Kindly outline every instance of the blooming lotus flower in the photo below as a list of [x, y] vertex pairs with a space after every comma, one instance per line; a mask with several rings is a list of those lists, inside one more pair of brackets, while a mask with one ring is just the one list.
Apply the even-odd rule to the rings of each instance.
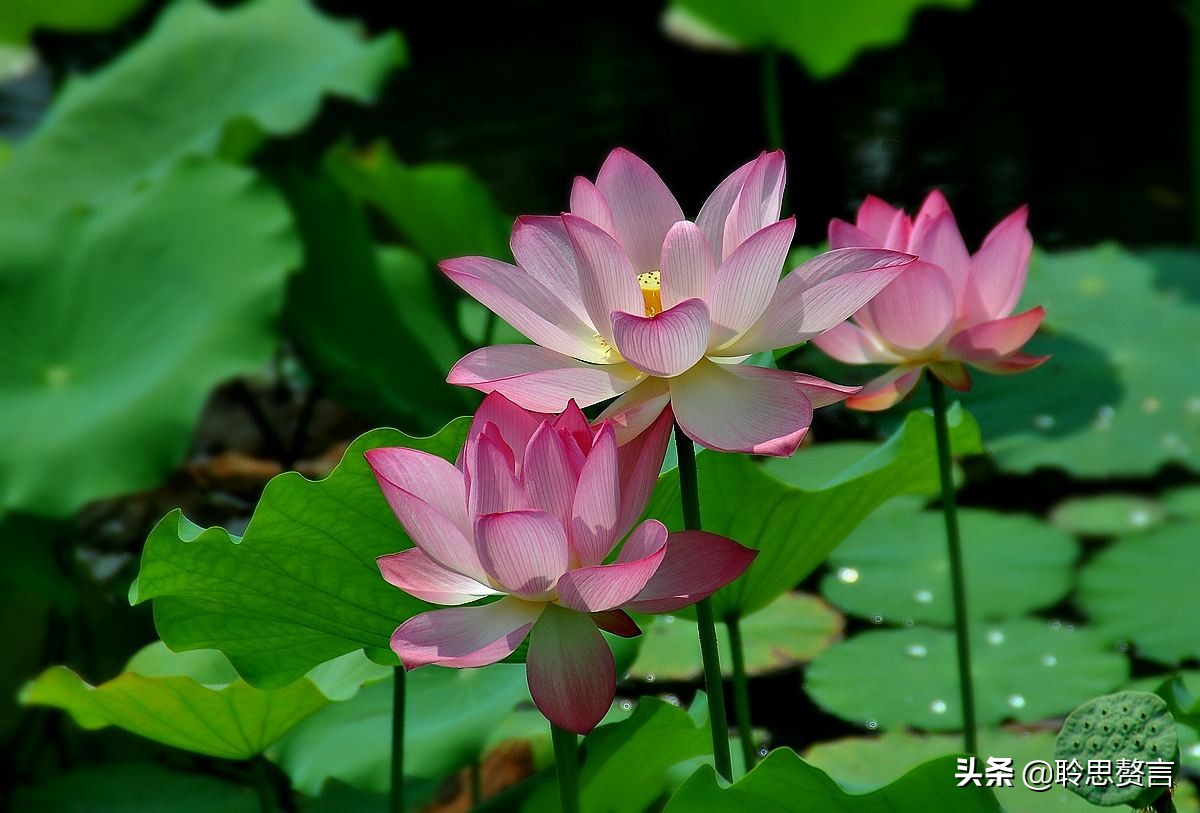
[[926, 368], [952, 388], [965, 391], [971, 384], [966, 364], [991, 373], [1011, 374], [1034, 368], [1049, 357], [1024, 354], [1020, 350], [1041, 324], [1045, 312], [1041, 306], [1011, 316], [1023, 289], [1032, 249], [1032, 239], [1026, 227], [1027, 209], [1023, 206], [996, 225], [975, 254], [969, 255], [948, 204], [939, 191], [930, 193], [914, 219], [874, 196], [862, 203], [854, 225], [834, 218], [829, 227], [830, 244], [836, 248], [855, 246], [885, 247], [918, 255], [919, 260], [847, 321], [815, 339], [817, 346], [838, 360], [853, 364], [877, 363], [894, 365], [892, 370], [868, 383], [860, 392], [850, 397], [847, 405], [862, 410], [884, 410], [903, 398], [915, 387]]
[[752, 354], [798, 344], [836, 326], [892, 281], [912, 258], [900, 252], [875, 248], [843, 249], [822, 254], [779, 279], [796, 229], [794, 219], [778, 220], [786, 172], [782, 152], [765, 154], [738, 169], [717, 187], [691, 222], [657, 174], [633, 154], [619, 148], [609, 155], [594, 183], [577, 177], [571, 193], [570, 212], [556, 217], [518, 217], [510, 242], [517, 266], [481, 257], [457, 258], [440, 264], [451, 279], [536, 344], [483, 347], [458, 361], [447, 381], [506, 396], [527, 409], [557, 413], [573, 398], [583, 407], [620, 395], [599, 417], [613, 420], [622, 443], [652, 423], [670, 402], [676, 420], [690, 438], [711, 449], [774, 455], [792, 454], [810, 425], [813, 408], [836, 402], [856, 391], [808, 375], [739, 363]]
[[[635, 525], [650, 497], [661, 466], [672, 419], [669, 408], [639, 437], [619, 449], [611, 422], [592, 427], [573, 401], [559, 418], [526, 412], [496, 393], [486, 397], [473, 422], [457, 465], [412, 448], [380, 448], [366, 453], [381, 489], [416, 547], [377, 559], [385, 580], [432, 604], [464, 606], [425, 612], [403, 622], [390, 641], [406, 670], [434, 663], [451, 667], [479, 667], [506, 658], [529, 636], [527, 667], [530, 692], [539, 709], [555, 725], [581, 734], [590, 731], [608, 711], [615, 693], [615, 661], [598, 629], [629, 637], [641, 632], [625, 610], [652, 613], [672, 611], [702, 599], [739, 576], [757, 553], [718, 535], [700, 532], [670, 533], [653, 519]], [[499, 600], [475, 606], [477, 600], [500, 596]], [[624, 538], [620, 551], [610, 562], [610, 554]]]

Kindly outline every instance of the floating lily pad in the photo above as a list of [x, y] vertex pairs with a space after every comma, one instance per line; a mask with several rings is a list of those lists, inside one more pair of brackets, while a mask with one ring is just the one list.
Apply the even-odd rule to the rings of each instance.
[[[915, 621], [949, 625], [954, 621], [943, 514], [939, 512], [892, 512], [867, 518], [830, 557], [831, 572], [822, 580], [822, 593], [837, 606], [857, 616], [897, 625]], [[1053, 604], [1069, 592], [1072, 582], [1072, 565], [1078, 554], [1078, 545], [1070, 536], [1029, 517], [962, 508], [959, 513], [970, 615], [974, 618], [995, 619], [1012, 617]]]
[[922, 764], [887, 786], [867, 794], [848, 795], [825, 773], [802, 760], [790, 749], [779, 749], [772, 752], [744, 778], [727, 788], [723, 789], [711, 767], [703, 766], [679, 789], [666, 806], [664, 813], [807, 813], [976, 813], [999, 813], [1001, 809], [990, 789], [971, 786], [959, 788], [954, 780], [956, 761], [954, 757], [944, 757]]
[[350, 445], [341, 463], [326, 479], [311, 482], [293, 471], [271, 479], [242, 538], [234, 537], [222, 528], [200, 528], [175, 511], [159, 522], [145, 544], [139, 575], [129, 594], [134, 604], [154, 599], [154, 621], [162, 639], [174, 649], [217, 648], [226, 654], [244, 678], [255, 686], [274, 687], [289, 683], [315, 666], [347, 652], [364, 649], [385, 663], [397, 663], [389, 647], [390, 635], [401, 622], [431, 606], [383, 582], [375, 563], [376, 556], [412, 547], [389, 507], [362, 457], [366, 449], [406, 445], [453, 460], [460, 448], [469, 422], [466, 418], [454, 421], [430, 438], [414, 438], [389, 428], [368, 432]]
[[1193, 625], [1182, 620], [1200, 617], [1200, 592], [1196, 588], [1197, 575], [1200, 571], [1200, 522], [1169, 524], [1151, 533], [1124, 538], [1094, 557], [1083, 570], [1080, 580], [1079, 602], [1094, 622], [1097, 632], [1116, 642], [1131, 641], [1139, 655], [1165, 663], [1200, 657], [1200, 636]]
[[[842, 617], [817, 597], [796, 593], [786, 593], [767, 607], [741, 621], [747, 672], [752, 675], [773, 671], [809, 661], [836, 639], [842, 631]], [[691, 680], [703, 673], [695, 621], [671, 615], [645, 618], [645, 640], [629, 673], [647, 680]], [[731, 673], [732, 660], [727, 629], [718, 624], [718, 639], [722, 665], [727, 675]]]
[[1112, 536], [1146, 530], [1160, 525], [1166, 517], [1164, 506], [1160, 501], [1137, 495], [1110, 494], [1070, 499], [1061, 503], [1050, 512], [1049, 519], [1052, 524], [1062, 529], [1081, 536]]
[[[842, 718], [870, 727], [885, 729], [907, 726], [936, 731], [957, 730], [961, 725], [954, 636], [950, 631], [916, 627], [896, 630], [868, 631], [827, 649], [808, 667], [805, 689], [819, 705]], [[1127, 679], [1129, 666], [1125, 658], [1107, 646], [1103, 638], [1090, 630], [1076, 629], [1032, 619], [1019, 619], [993, 624], [977, 623], [972, 630], [972, 655], [978, 724], [985, 726], [1008, 720], [1031, 722], [1069, 711], [1081, 702], [1120, 686]]]

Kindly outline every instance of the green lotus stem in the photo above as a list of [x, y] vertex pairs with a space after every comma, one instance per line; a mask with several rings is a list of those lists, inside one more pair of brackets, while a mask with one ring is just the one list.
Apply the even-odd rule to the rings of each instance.
[[782, 108], [778, 52], [773, 49], [769, 49], [764, 52], [762, 66], [762, 83], [764, 124], [769, 146], [774, 149], [782, 149], [784, 140], [782, 120]]
[[945, 389], [941, 381], [930, 373], [929, 380], [932, 399], [942, 495], [942, 508], [946, 527], [954, 612], [958, 673], [964, 731], [964, 748], [969, 755], [977, 753], [976, 732], [976, 719], [972, 678], [965, 580], [955, 495], [952, 455], [948, 425]]
[[265, 758], [261, 754], [251, 759], [251, 766], [255, 789], [261, 813], [274, 813], [278, 809]]
[[[705, 686], [709, 702], [710, 723], [716, 772], [728, 781], [733, 782], [732, 763], [728, 738], [728, 725], [724, 700], [723, 681], [717, 644], [715, 621], [711, 598], [704, 598], [695, 605], [705, 680]], [[693, 443], [676, 422], [674, 433], [678, 462], [681, 501], [685, 528], [689, 530], [702, 530], [695, 450]]]
[[404, 763], [403, 759], [404, 743], [405, 693], [406, 674], [402, 665], [394, 669], [392, 728], [390, 813], [404, 813]]
[[740, 627], [740, 618], [736, 615], [731, 615], [725, 621], [729, 634], [733, 673], [735, 715], [744, 757], [745, 769], [747, 773], [754, 765], [757, 758], [757, 751], [754, 740], [750, 711], [750, 701], [745, 661], [744, 644]]
[[578, 774], [578, 749], [577, 736], [572, 732], [551, 724], [551, 728], [561, 808], [562, 813], [579, 813], [580, 809]]

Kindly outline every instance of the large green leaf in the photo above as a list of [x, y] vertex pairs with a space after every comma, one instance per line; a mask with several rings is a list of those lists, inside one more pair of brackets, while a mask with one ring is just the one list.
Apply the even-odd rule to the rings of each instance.
[[[437, 356], [427, 349], [425, 320], [450, 321], [431, 308], [431, 296], [421, 296], [420, 282], [429, 285], [433, 280], [430, 268], [413, 254], [389, 263], [386, 276], [360, 207], [344, 190], [326, 178], [295, 174], [286, 177], [285, 189], [304, 240], [305, 258], [303, 269], [290, 281], [284, 322], [308, 368], [329, 394], [344, 404], [383, 423], [403, 421], [429, 431], [469, 409], [464, 389], [445, 383], [446, 371], [461, 353], [461, 345], [443, 334]], [[452, 354], [448, 361], [439, 350]]]
[[[822, 581], [822, 592], [832, 603], [855, 615], [895, 625], [923, 622], [951, 625], [954, 619], [943, 515], [939, 511], [907, 512], [893, 511], [868, 517], [830, 556], [831, 571]], [[975, 618], [993, 619], [1015, 616], [1056, 603], [1072, 588], [1072, 566], [1078, 554], [1078, 545], [1069, 535], [1027, 516], [1009, 515], [974, 509], [962, 509], [959, 513], [970, 615]]]
[[[817, 597], [789, 592], [779, 597], [767, 607], [741, 622], [747, 672], [752, 675], [773, 671], [809, 661], [828, 646], [842, 633], [842, 618]], [[688, 680], [698, 677], [702, 672], [697, 626], [693, 620], [672, 615], [639, 618], [645, 631], [645, 640], [630, 671], [634, 676], [647, 680]], [[727, 631], [719, 625], [718, 636], [721, 663], [727, 675], [733, 666]]]
[[[498, 664], [478, 669], [423, 668], [407, 674], [405, 689], [405, 775], [411, 777], [437, 781], [480, 757], [493, 731], [520, 701], [529, 699], [524, 668], [520, 665]], [[270, 750], [270, 757], [288, 773], [297, 789], [312, 796], [320, 793], [328, 780], [336, 779], [364, 791], [387, 792], [390, 783], [393, 677], [364, 688], [352, 699], [323, 708], [290, 731]]]
[[248, 785], [238, 784], [212, 776], [185, 772], [150, 763], [119, 763], [80, 769], [56, 776], [51, 780], [34, 787], [17, 789], [14, 794], [14, 809], [27, 813], [213, 813], [259, 813], [262, 809], [255, 789]]
[[869, 48], [896, 44], [904, 38], [913, 15], [923, 7], [968, 8], [972, 0], [848, 0], [835, 4], [814, 0], [744, 0], [734, 3], [723, 0], [673, 0], [666, 20], [668, 29], [676, 32], [683, 38], [719, 44], [723, 41], [745, 47], [778, 49], [790, 53], [817, 78], [828, 78], [844, 70], [860, 52]]
[[143, 5], [146, 0], [56, 0], [50, 3], [39, 0], [7, 0], [0, 16], [0, 43], [23, 43], [35, 30], [48, 29], [72, 32], [84, 32], [105, 30], [116, 25]]
[[[698, 457], [699, 486], [704, 528], [761, 551], [746, 573], [714, 596], [717, 618], [735, 614], [744, 616], [761, 609], [809, 575], [865, 516], [885, 501], [900, 494], [933, 494], [938, 488], [938, 472], [932, 415], [914, 411], [886, 443], [818, 488], [802, 489], [785, 484], [744, 455], [703, 454]], [[677, 470], [661, 476], [648, 512], [674, 530], [683, 529]], [[951, 414], [952, 445], [959, 455], [980, 451], [978, 428], [971, 417], [956, 407]], [[805, 468], [805, 453], [800, 452], [784, 465]]]
[[1054, 525], [1081, 536], [1102, 537], [1147, 530], [1163, 523], [1167, 513], [1161, 501], [1139, 495], [1114, 493], [1073, 498], [1056, 505], [1049, 515], [1049, 521]]
[[153, 486], [185, 456], [197, 416], [214, 384], [267, 362], [275, 346], [274, 325], [281, 306], [285, 273], [300, 262], [287, 210], [276, 194], [244, 170], [208, 161], [184, 161], [146, 188], [118, 193], [103, 210], [74, 210], [54, 220], [48, 243], [0, 246], [0, 322], [7, 336], [0, 358], [0, 510], [23, 509], [47, 515], [67, 516], [88, 501]]
[[[270, 134], [294, 133], [315, 115], [326, 92], [365, 101], [373, 97], [384, 75], [405, 56], [396, 33], [365, 43], [353, 27], [323, 17], [305, 0], [260, 0], [229, 10], [216, 10], [196, 0], [186, 0], [170, 6], [147, 37], [99, 73], [70, 82], [36, 132], [18, 148], [0, 177], [5, 200], [26, 212], [35, 203], [57, 208], [94, 203], [125, 190], [132, 182], [161, 172], [180, 156], [217, 149], [226, 123], [247, 120]], [[214, 225], [208, 234], [224, 234]]]
[[789, 749], [779, 749], [772, 752], [744, 778], [728, 788], [721, 788], [711, 767], [700, 768], [672, 797], [663, 813], [826, 813], [999, 813], [1000, 807], [989, 789], [971, 786], [959, 788], [954, 778], [956, 763], [954, 756], [937, 759], [915, 768], [893, 783], [871, 793], [860, 795], [848, 795], [826, 774], [805, 762]]
[[174, 649], [216, 648], [225, 653], [248, 683], [266, 688], [288, 684], [319, 663], [360, 648], [390, 664], [396, 662], [389, 648], [389, 636], [402, 621], [430, 606], [385, 583], [376, 569], [375, 557], [412, 546], [370, 473], [362, 453], [382, 446], [407, 446], [452, 459], [457, 455], [469, 422], [460, 418], [430, 438], [414, 438], [392, 429], [372, 430], [351, 444], [339, 466], [326, 479], [313, 482], [292, 471], [270, 480], [243, 536], [238, 539], [219, 527], [200, 529], [176, 510], [159, 522], [146, 542], [139, 575], [129, 594], [132, 604], [154, 599], [154, 619], [161, 638]]
[[1111, 641], [1132, 641], [1141, 656], [1167, 663], [1175, 663], [1181, 660], [1200, 658], [1200, 636], [1193, 625], [1182, 620], [1200, 617], [1200, 592], [1196, 587], [1200, 566], [1200, 522], [1167, 524], [1154, 532], [1125, 538], [1100, 553], [1089, 562], [1081, 577], [1079, 600], [1099, 631]]
[[168, 745], [206, 755], [242, 760], [260, 753], [292, 727], [330, 702], [314, 681], [304, 677], [278, 689], [254, 689], [236, 676], [226, 657], [212, 649], [176, 655], [157, 641], [137, 653], [120, 676], [93, 687], [65, 666], [55, 666], [42, 673], [23, 690], [21, 698], [25, 704], [54, 706], [68, 711], [82, 728], [96, 729], [111, 725]]
[[1023, 299], [1025, 305], [1044, 304], [1048, 333], [1031, 341], [1030, 352], [1054, 354], [1051, 360], [1036, 370], [1014, 377], [975, 375], [975, 388], [962, 399], [978, 419], [990, 449], [1005, 470], [1024, 473], [1041, 466], [1057, 467], [1083, 477], [1150, 474], [1167, 462], [1175, 462], [1200, 470], [1200, 386], [1196, 376], [1184, 373], [1195, 365], [1200, 307], [1172, 290], [1156, 286], [1154, 264], [1109, 243], [1094, 248], [1054, 254], [1036, 253]]
[[[934, 731], [955, 730], [961, 726], [954, 637], [951, 631], [915, 627], [895, 630], [867, 631], [827, 650], [812, 663], [806, 672], [806, 690], [820, 706], [843, 718], [883, 729], [910, 726]], [[1129, 667], [1126, 658], [1109, 648], [1097, 633], [1033, 619], [1018, 619], [995, 624], [979, 624], [972, 628], [971, 650], [977, 718], [979, 725], [993, 725], [1009, 719], [1029, 723], [1069, 711], [1080, 702], [1118, 687], [1127, 679]]]
[[329, 163], [331, 171], [354, 194], [378, 207], [412, 246], [433, 261], [464, 255], [478, 255], [501, 259], [510, 257], [508, 238], [513, 219], [501, 212], [487, 188], [465, 167], [453, 164], [404, 165], [395, 157], [386, 143], [380, 141], [359, 154], [343, 148], [334, 152]]

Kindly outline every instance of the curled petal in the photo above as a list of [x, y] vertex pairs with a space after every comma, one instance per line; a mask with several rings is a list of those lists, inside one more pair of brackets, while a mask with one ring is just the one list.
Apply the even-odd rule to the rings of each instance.
[[1051, 357], [1047, 355], [1037, 356], [1023, 353], [1016, 353], [996, 361], [971, 361], [972, 366], [976, 367], [986, 372], [999, 375], [1010, 375], [1027, 371], [1039, 366]]
[[612, 426], [606, 423], [601, 425], [580, 475], [572, 509], [571, 534], [572, 549], [583, 566], [601, 563], [613, 547], [620, 512], [620, 486], [616, 436]]
[[727, 344], [756, 322], [770, 303], [779, 283], [780, 272], [786, 260], [795, 230], [795, 218], [791, 217], [763, 228], [746, 239], [722, 263], [710, 287], [709, 302], [712, 324], [710, 346], [716, 348]]
[[521, 479], [531, 507], [549, 513], [559, 519], [564, 527], [569, 527], [572, 507], [578, 475], [578, 471], [569, 449], [558, 429], [546, 420], [534, 434], [526, 448]]
[[523, 510], [479, 516], [475, 523], [475, 538], [481, 562], [488, 573], [510, 592], [521, 596], [540, 597], [552, 588], [566, 570], [568, 563], [568, 542], [561, 522], [545, 511]]
[[515, 222], [510, 240], [510, 247], [519, 266], [532, 278], [553, 294], [583, 323], [592, 329], [584, 307], [579, 286], [579, 278], [572, 246], [566, 232], [561, 216], [520, 216]]
[[952, 338], [948, 347], [948, 356], [973, 363], [998, 361], [1017, 352], [1034, 334], [1045, 317], [1044, 307], [1038, 306], [1018, 315], [979, 324], [961, 331]]
[[687, 531], [670, 534], [666, 543], [665, 555], [656, 572], [643, 589], [625, 608], [634, 612], [651, 613], [672, 612], [702, 599], [738, 578], [750, 565], [758, 551], [743, 546], [723, 536], [699, 531]]
[[569, 571], [559, 580], [557, 591], [560, 604], [580, 612], [598, 612], [619, 607], [637, 595], [646, 585], [661, 563], [665, 554], [665, 538], [658, 549], [639, 559], [580, 568]]
[[450, 519], [465, 535], [469, 535], [471, 526], [468, 513], [463, 473], [453, 465], [440, 457], [419, 450], [402, 447], [369, 449], [364, 455], [386, 496], [392, 488], [400, 489], [427, 503]]
[[661, 273], [661, 298], [663, 307], [668, 309], [689, 298], [705, 298], [717, 269], [717, 262], [706, 237], [698, 226], [688, 221], [680, 221], [671, 227], [663, 242], [660, 267]]
[[610, 650], [590, 616], [549, 604], [532, 629], [527, 658], [528, 681], [532, 697], [539, 710], [554, 725], [579, 734], [589, 733], [606, 714], [615, 695], [615, 664]]
[[690, 438], [711, 449], [769, 455], [790, 456], [798, 446], [812, 420], [812, 405], [797, 383], [797, 373], [737, 364], [718, 364], [705, 359], [686, 373], [670, 380], [672, 407], [678, 423]]
[[645, 308], [644, 299], [637, 283], [637, 274], [626, 253], [614, 238], [589, 221], [567, 213], [562, 217], [576, 257], [581, 293], [584, 305], [592, 323], [603, 338], [612, 343], [611, 312], [642, 313]]
[[431, 664], [462, 668], [484, 666], [501, 660], [517, 649], [541, 614], [545, 605], [506, 597], [487, 605], [436, 610], [416, 615], [405, 622], [392, 634], [391, 647], [408, 670]]
[[[518, 406], [499, 392], [491, 392], [483, 400], [474, 415], [460, 459], [463, 469], [469, 472], [470, 467], [462, 462], [473, 463], [473, 448], [478, 436], [484, 433], [489, 424], [495, 427], [491, 430], [500, 436], [496, 439], [513, 451], [524, 450], [540, 423], [551, 416], [531, 412]], [[465, 527], [469, 533], [470, 525], [469, 521]]]
[[850, 364], [885, 363], [896, 363], [901, 361], [901, 357], [884, 347], [875, 337], [852, 322], [847, 321], [814, 338], [812, 342], [824, 352], [837, 360]]
[[887, 409], [907, 396], [920, 380], [925, 365], [910, 366], [906, 365], [894, 368], [887, 373], [869, 382], [862, 389], [859, 393], [847, 399], [847, 407], [864, 411], [881, 411]]
[[619, 563], [634, 562], [653, 555], [662, 549], [668, 540], [668, 532], [665, 526], [659, 520], [647, 520], [636, 527], [624, 544], [615, 561]]
[[498, 591], [475, 580], [446, 569], [439, 565], [419, 548], [412, 548], [401, 552], [377, 557], [377, 564], [384, 579], [394, 586], [422, 600], [441, 605], [456, 605], [468, 603], [488, 595], [495, 595]]
[[724, 236], [725, 224], [730, 211], [742, 188], [748, 175], [758, 163], [764, 159], [767, 153], [763, 152], [759, 157], [741, 166], [722, 181], [703, 204], [695, 220], [696, 226], [704, 233], [714, 257], [721, 258], [725, 257], [724, 244]]
[[614, 224], [611, 210], [603, 195], [592, 182], [582, 177], [576, 177], [572, 186], [570, 198], [570, 212], [589, 221], [613, 237], [618, 239], [618, 234]]
[[664, 237], [673, 224], [685, 218], [680, 206], [665, 184], [653, 169], [641, 159], [626, 150], [618, 148], [612, 151], [598, 173], [596, 187], [607, 201], [618, 238], [638, 273], [657, 269]]
[[[621, 490], [620, 509], [614, 539], [622, 539], [640, 518], [650, 499], [662, 467], [666, 449], [674, 422], [673, 411], [668, 408], [662, 410], [648, 428], [618, 447], [618, 476]], [[618, 431], [618, 444], [621, 436]]]
[[621, 313], [612, 314], [613, 336], [618, 350], [630, 364], [648, 374], [660, 377], [672, 377], [685, 371], [702, 358], [708, 345], [710, 324], [708, 307], [702, 299], [686, 299], [669, 309], [650, 317]]
[[1028, 211], [1024, 205], [999, 223], [985, 239], [980, 249], [971, 260], [971, 270], [964, 302], [969, 323], [998, 319], [1009, 315], [1017, 304], [1024, 286], [1032, 251], [1032, 238], [1026, 226]]
[[971, 260], [952, 213], [947, 208], [931, 219], [918, 217], [909, 246], [911, 253], [919, 256], [923, 261], [940, 267], [946, 272], [955, 294], [956, 305], [962, 303], [971, 266]]
[[[470, 461], [471, 485], [468, 501], [468, 506], [471, 516], [517, 510], [529, 507], [525, 492], [515, 472], [515, 460], [514, 453], [499, 436], [494, 438], [487, 433], [479, 436], [472, 449], [472, 457]], [[498, 436], [499, 432], [493, 423], [488, 428]]]
[[581, 406], [588, 406], [626, 392], [643, 378], [644, 374], [629, 364], [589, 364], [534, 345], [497, 345], [476, 350], [459, 360], [446, 378], [449, 383], [467, 386], [486, 393], [497, 392], [523, 408], [543, 412], [560, 413], [573, 398]]
[[907, 224], [908, 219], [903, 211], [892, 206], [874, 195], [867, 195], [857, 212], [856, 227], [871, 238], [868, 242], [857, 244], [865, 246], [884, 246], [901, 250], [907, 248], [908, 231], [899, 227], [898, 223], [903, 222]]
[[786, 180], [786, 164], [783, 151], [777, 150], [763, 155], [752, 165], [724, 223], [722, 260], [726, 259], [752, 235], [779, 220], [782, 198]]

